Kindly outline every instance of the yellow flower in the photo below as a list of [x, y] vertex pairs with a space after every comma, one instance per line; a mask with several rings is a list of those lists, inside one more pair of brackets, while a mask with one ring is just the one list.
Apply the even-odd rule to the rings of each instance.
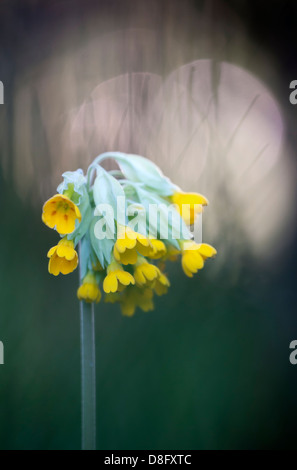
[[115, 260], [123, 265], [134, 264], [137, 262], [138, 254], [136, 248], [130, 249], [126, 249], [123, 253], [119, 253], [115, 244], [113, 252]]
[[147, 256], [152, 259], [159, 259], [165, 256], [167, 251], [165, 244], [160, 240], [154, 239], [150, 239], [150, 240], [152, 247], [152, 248]]
[[107, 267], [107, 275], [104, 280], [103, 284], [103, 288], [104, 292], [108, 294], [111, 293], [120, 292], [127, 286], [131, 284], [134, 285], [135, 281], [134, 277], [129, 273], [123, 270], [122, 266], [115, 261], [114, 261]]
[[77, 295], [79, 300], [83, 300], [88, 303], [92, 303], [94, 302], [98, 303], [101, 299], [101, 292], [99, 288], [95, 277], [93, 273], [89, 272], [85, 277], [82, 284], [79, 288], [77, 292]]
[[175, 192], [171, 199], [173, 203], [177, 206], [177, 209], [187, 225], [193, 225], [197, 215], [202, 212], [202, 206], [208, 206], [208, 201], [205, 197], [200, 194], [196, 193], [191, 193]]
[[75, 229], [75, 223], [77, 219], [81, 222], [82, 217], [79, 209], [66, 195], [57, 194], [51, 198], [45, 203], [43, 207], [42, 220], [48, 227], [53, 228], [56, 226], [57, 231], [62, 235], [71, 234]]
[[134, 270], [134, 277], [137, 284], [137, 285], [141, 286], [150, 285], [161, 275], [159, 268], [154, 265], [149, 263], [143, 258], [139, 258], [138, 262]]
[[137, 261], [138, 253], [146, 257], [151, 250], [152, 246], [150, 240], [145, 236], [134, 231], [128, 226], [124, 227], [125, 226], [118, 225], [118, 237], [113, 249], [114, 256], [116, 260], [120, 263], [125, 265], [130, 264], [135, 264]]
[[193, 277], [193, 274], [197, 272], [204, 267], [204, 262], [207, 258], [211, 258], [215, 256], [218, 252], [213, 247], [207, 244], [199, 244], [199, 245], [192, 241], [182, 242], [182, 267], [185, 274], [189, 277]]
[[200, 244], [198, 249], [200, 254], [204, 260], [215, 257], [217, 255], [217, 251], [215, 248], [208, 244]]
[[153, 298], [153, 291], [148, 288], [141, 289], [137, 287], [130, 287], [126, 289], [120, 302], [122, 314], [126, 316], [133, 316], [137, 307], [141, 308], [145, 313], [154, 309]]
[[168, 293], [168, 289], [170, 286], [170, 282], [165, 274], [161, 273], [160, 277], [157, 279], [154, 285], [154, 289], [157, 295], [160, 296], [161, 296]]
[[56, 276], [61, 273], [65, 275], [70, 273], [74, 271], [78, 264], [78, 255], [74, 248], [74, 244], [73, 241], [63, 238], [58, 244], [58, 245], [50, 249], [47, 255], [50, 259], [48, 269], [50, 274]]

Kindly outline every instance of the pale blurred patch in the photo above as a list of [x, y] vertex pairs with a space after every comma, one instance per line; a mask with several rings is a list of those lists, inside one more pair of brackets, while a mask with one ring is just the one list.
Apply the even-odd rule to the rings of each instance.
[[[39, 206], [45, 198], [54, 193], [64, 171], [80, 167], [85, 170], [94, 157], [105, 151], [115, 150], [143, 155], [155, 161], [167, 175], [185, 190], [203, 192], [211, 202], [203, 217], [203, 236], [219, 249], [218, 267], [232, 251], [237, 257], [248, 252], [264, 258], [281, 253], [294, 227], [295, 169], [290, 161], [287, 144], [284, 140], [284, 120], [278, 104], [266, 86], [246, 69], [221, 61], [225, 56], [242, 57], [249, 55], [251, 46], [240, 28], [234, 27], [235, 42], [225, 40], [224, 27], [236, 24], [236, 20], [222, 9], [220, 20], [214, 19], [212, 6], [224, 2], [206, 2], [198, 15], [189, 2], [166, 2], [167, 8], [162, 9], [157, 1], [153, 1], [149, 12], [146, 3], [141, 1], [136, 9], [125, 12], [126, 20], [107, 15], [108, 9], [97, 15], [84, 18], [85, 26], [83, 39], [79, 40], [76, 28], [66, 27], [53, 41], [54, 51], [51, 56], [27, 68], [15, 80], [12, 141], [13, 158], [12, 177], [19, 194]], [[2, 162], [5, 173], [9, 173], [9, 151], [5, 137], [9, 125], [3, 109], [0, 115], [3, 146]], [[187, 62], [203, 56], [217, 59]]]

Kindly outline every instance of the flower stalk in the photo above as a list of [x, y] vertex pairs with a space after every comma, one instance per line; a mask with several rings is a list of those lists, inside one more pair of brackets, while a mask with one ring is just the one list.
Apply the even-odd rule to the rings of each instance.
[[95, 328], [94, 307], [94, 303], [88, 303], [83, 300], [80, 303], [80, 327], [81, 349], [81, 376], [82, 422], [82, 450], [96, 450], [96, 369], [95, 346]]

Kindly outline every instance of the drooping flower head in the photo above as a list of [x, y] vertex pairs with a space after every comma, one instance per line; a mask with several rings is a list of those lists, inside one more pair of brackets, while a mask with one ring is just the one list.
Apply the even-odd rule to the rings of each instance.
[[78, 255], [74, 248], [74, 244], [72, 240], [67, 240], [67, 238], [63, 238], [57, 245], [50, 249], [48, 253], [49, 263], [48, 267], [49, 273], [55, 276], [59, 275], [61, 273], [65, 275], [70, 273], [74, 271], [78, 264]]
[[[42, 220], [48, 227], [56, 229], [63, 238], [48, 252], [50, 273], [56, 276], [60, 273], [67, 274], [75, 270], [78, 264], [78, 256], [76, 248], [80, 244], [80, 272], [81, 284], [76, 294], [80, 301], [90, 303], [98, 303], [101, 298], [100, 284], [103, 286], [104, 300], [109, 303], [118, 303], [124, 316], [132, 316], [139, 307], [144, 313], [154, 308], [153, 295], [160, 296], [166, 294], [170, 287], [170, 282], [166, 274], [168, 262], [175, 262], [181, 258], [181, 265], [186, 276], [191, 277], [204, 267], [205, 260], [216, 256], [216, 250], [209, 245], [202, 243], [197, 244], [193, 239], [194, 227], [196, 217], [208, 203], [207, 199], [199, 193], [185, 193], [178, 189], [161, 171], [154, 163], [140, 156], [128, 155], [118, 152], [109, 152], [98, 156], [88, 169], [86, 176], [82, 170], [63, 173], [63, 181], [57, 189], [58, 193], [46, 202], [43, 207]], [[114, 159], [120, 169], [115, 171], [106, 171], [100, 164], [107, 158]], [[151, 216], [151, 207], [156, 209], [155, 215]]]
[[154, 289], [157, 295], [160, 296], [167, 294], [168, 290], [168, 289], [170, 286], [170, 282], [166, 275], [164, 273], [160, 273], [162, 274], [157, 278], [155, 283], [154, 285]]

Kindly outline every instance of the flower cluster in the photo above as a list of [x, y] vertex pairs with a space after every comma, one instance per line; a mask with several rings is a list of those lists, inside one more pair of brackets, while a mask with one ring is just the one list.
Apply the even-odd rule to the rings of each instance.
[[[114, 152], [100, 155], [90, 166], [86, 175], [80, 170], [64, 173], [62, 182], [58, 189], [58, 193], [46, 202], [43, 207], [42, 221], [49, 227], [56, 230], [61, 236], [59, 243], [48, 251], [49, 265], [49, 272], [55, 276], [61, 273], [65, 275], [74, 271], [80, 262], [80, 270], [81, 284], [77, 293], [79, 299], [86, 302], [97, 303], [102, 299], [100, 284], [105, 294], [104, 301], [113, 303], [118, 302], [124, 315], [132, 316], [137, 307], [146, 312], [153, 309], [153, 294], [160, 296], [167, 293], [170, 283], [165, 273], [166, 262], [181, 259], [182, 269], [189, 278], [203, 268], [205, 260], [216, 256], [216, 251], [212, 246], [202, 243], [195, 243], [191, 230], [197, 216], [209, 202], [205, 197], [196, 193], [184, 193], [167, 178], [153, 162], [139, 156]], [[109, 158], [114, 159], [120, 170], [106, 171], [100, 164], [104, 160]], [[76, 250], [77, 245], [81, 246], [79, 256]]]

